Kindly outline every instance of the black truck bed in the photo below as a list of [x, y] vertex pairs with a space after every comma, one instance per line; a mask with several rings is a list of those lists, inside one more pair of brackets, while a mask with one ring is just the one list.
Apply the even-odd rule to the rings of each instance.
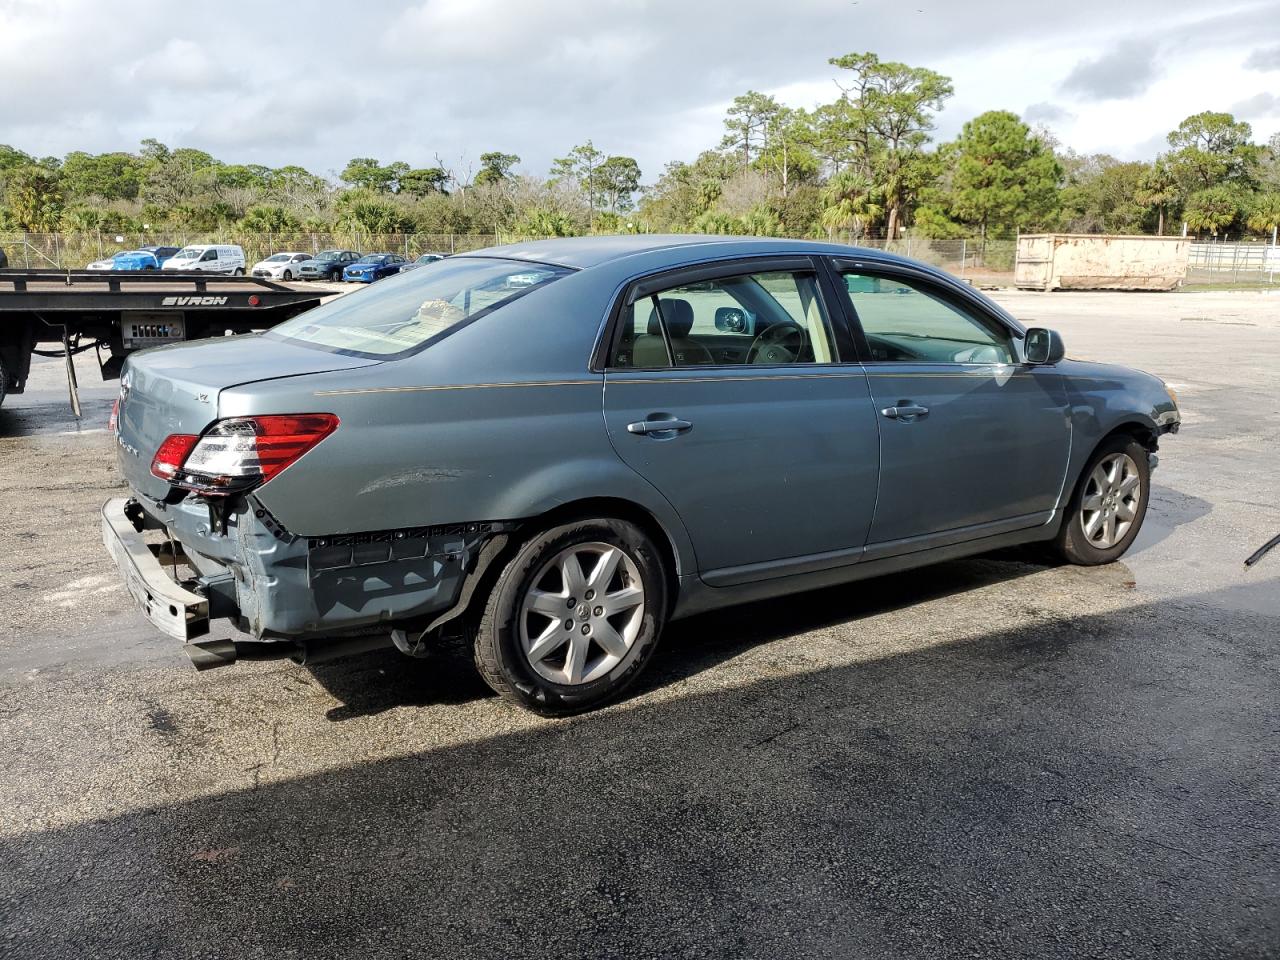
[[[199, 273], [41, 270], [0, 270], [0, 403], [6, 393], [23, 393], [32, 354], [70, 355], [92, 348], [97, 350], [104, 380], [118, 376], [125, 357], [134, 350], [185, 340], [267, 329], [319, 304], [331, 291], [324, 289], [299, 289], [262, 278], [221, 276]], [[73, 406], [77, 406], [73, 367], [67, 364]]]

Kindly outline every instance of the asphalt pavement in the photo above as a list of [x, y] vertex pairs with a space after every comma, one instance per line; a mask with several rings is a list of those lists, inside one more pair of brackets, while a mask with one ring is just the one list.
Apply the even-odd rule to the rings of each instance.
[[460, 648], [417, 662], [384, 652], [312, 667], [250, 663], [201, 675], [133, 609], [99, 543], [96, 508], [121, 490], [104, 428], [115, 387], [82, 362], [83, 421], [70, 417], [57, 360], [37, 365], [29, 393], [0, 407], [0, 957], [843, 957], [1280, 957], [1280, 551], [1246, 572], [1241, 561], [1280, 527], [1280, 293], [1030, 294], [996, 294], [1018, 316], [1061, 330], [1070, 355], [1132, 364], [1162, 375], [1180, 393], [1185, 429], [1163, 442], [1146, 527], [1125, 561], [1098, 569], [1051, 566], [1016, 550], [695, 618], [670, 628], [649, 672], [625, 702], [567, 721], [540, 720], [490, 696]]

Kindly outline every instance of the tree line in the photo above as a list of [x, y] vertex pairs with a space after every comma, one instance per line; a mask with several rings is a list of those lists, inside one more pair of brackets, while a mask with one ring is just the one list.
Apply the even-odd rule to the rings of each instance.
[[990, 110], [965, 123], [958, 138], [934, 143], [935, 120], [953, 93], [951, 79], [936, 72], [860, 52], [830, 59], [840, 77], [834, 99], [813, 109], [793, 108], [755, 90], [736, 97], [725, 116], [723, 140], [689, 160], [670, 161], [653, 184], [643, 187], [637, 160], [598, 149], [591, 140], [571, 148], [544, 176], [518, 172], [520, 156], [496, 150], [480, 154], [478, 163], [440, 160], [421, 166], [357, 156], [332, 178], [302, 168], [227, 163], [202, 150], [144, 140], [137, 151], [36, 158], [12, 146], [0, 145], [0, 231], [104, 233], [240, 231], [254, 233], [502, 233], [538, 236], [644, 231], [829, 237], [903, 236], [1007, 238], [1019, 232], [1050, 230], [1105, 233], [1190, 233], [1201, 236], [1270, 235], [1280, 224], [1280, 134], [1255, 144], [1249, 123], [1212, 110], [1188, 117], [1167, 135], [1168, 149], [1151, 162], [1121, 161], [1105, 154], [1081, 155], [1007, 110]]

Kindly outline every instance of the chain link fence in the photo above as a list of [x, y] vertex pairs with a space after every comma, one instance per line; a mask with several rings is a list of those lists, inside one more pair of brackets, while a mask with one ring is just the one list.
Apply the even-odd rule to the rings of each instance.
[[154, 245], [182, 246], [204, 243], [238, 244], [243, 247], [248, 265], [280, 251], [315, 253], [325, 249], [351, 249], [366, 253], [398, 253], [412, 259], [424, 253], [458, 253], [529, 238], [502, 234], [429, 234], [303, 233], [261, 234], [230, 230], [223, 232], [197, 232], [191, 231], [130, 233], [0, 233], [0, 247], [6, 251], [11, 266], [26, 268], [82, 269], [92, 261], [107, 258], [119, 251]]
[[[233, 243], [243, 246], [249, 265], [278, 251], [316, 252], [331, 248], [398, 253], [411, 259], [423, 253], [459, 253], [505, 243], [539, 238], [513, 234], [430, 234], [416, 233], [376, 234], [353, 232], [261, 234], [232, 231], [222, 232], [183, 231], [136, 234], [86, 233], [0, 233], [0, 247], [6, 250], [12, 267], [82, 269], [91, 261], [106, 258], [118, 251], [149, 245], [183, 246], [195, 243]], [[1017, 251], [1017, 240], [903, 238], [894, 240], [838, 234], [832, 240], [867, 249], [884, 250], [931, 264], [980, 287], [1012, 286]], [[1192, 243], [1186, 283], [1193, 286], [1259, 286], [1275, 284], [1280, 270], [1280, 247], [1261, 243]]]
[[1017, 240], [939, 239], [908, 237], [896, 240], [857, 238], [845, 236], [836, 238], [838, 242], [847, 242], [855, 246], [889, 252], [930, 264], [981, 287], [1012, 286], [1017, 250]]
[[[513, 234], [447, 234], [289, 233], [273, 234], [229, 232], [200, 232], [188, 231], [133, 233], [0, 233], [0, 246], [6, 250], [11, 266], [27, 268], [83, 269], [91, 261], [107, 258], [116, 252], [148, 245], [183, 246], [200, 243], [228, 243], [242, 246], [249, 264], [281, 251], [314, 253], [326, 249], [350, 249], [362, 252], [399, 253], [411, 259], [423, 253], [459, 253], [500, 244], [538, 238]], [[926, 262], [980, 285], [1011, 284], [1017, 247], [1015, 240], [933, 240], [925, 238], [906, 238], [898, 240], [866, 239], [845, 235], [835, 237], [836, 242], [891, 252]]]

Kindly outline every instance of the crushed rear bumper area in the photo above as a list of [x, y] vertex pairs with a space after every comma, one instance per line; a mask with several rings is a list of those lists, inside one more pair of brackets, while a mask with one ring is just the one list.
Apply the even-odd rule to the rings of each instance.
[[[272, 659], [285, 656], [308, 662], [327, 659], [337, 650], [394, 645], [410, 655], [422, 655], [425, 637], [466, 612], [474, 588], [505, 543], [514, 524], [487, 522], [449, 524], [309, 538], [290, 533], [251, 496], [215, 515], [208, 504], [193, 499], [170, 504], [116, 498], [102, 507], [102, 541], [146, 618], [161, 632], [183, 642], [194, 663], [201, 669], [247, 659]], [[248, 637], [231, 640], [208, 639], [212, 620], [224, 621]]]
[[171, 564], [181, 562], [181, 557], [166, 553], [167, 544], [163, 546], [148, 543], [125, 511], [129, 501], [124, 498], [108, 500], [101, 510], [103, 542], [129, 590], [150, 622], [165, 634], [186, 643], [209, 632], [209, 606], [207, 598], [182, 586], [165, 570], [162, 558]]

